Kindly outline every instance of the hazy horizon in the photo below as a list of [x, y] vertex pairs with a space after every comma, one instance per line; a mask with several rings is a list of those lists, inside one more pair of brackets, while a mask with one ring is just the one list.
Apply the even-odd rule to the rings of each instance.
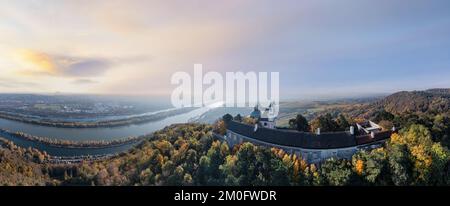
[[[150, 101], [151, 100], [166, 101], [170, 104], [170, 95], [155, 95], [137, 94], [133, 95], [125, 94], [103, 94], [81, 93], [62, 93], [58, 92], [52, 93], [42, 93], [36, 92], [32, 93], [26, 92], [0, 92], [0, 95], [38, 95], [47, 96], [86, 96], [99, 97], [124, 98], [130, 98], [140, 100], [146, 100]], [[281, 98], [280, 101], [309, 101], [332, 100], [347, 99], [370, 98], [386, 96], [393, 93], [366, 93], [364, 94], [359, 94], [337, 95], [315, 95], [299, 97], [287, 98]], [[412, 91], [419, 91], [417, 90], [409, 90]]]

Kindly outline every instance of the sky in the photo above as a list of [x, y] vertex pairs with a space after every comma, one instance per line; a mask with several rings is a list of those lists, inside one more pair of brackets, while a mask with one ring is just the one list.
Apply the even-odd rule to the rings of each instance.
[[280, 99], [288, 99], [325, 96], [346, 96], [393, 92], [403, 90], [417, 90], [450, 86], [450, 0], [339, 0], [296, 0], [292, 1], [240, 0], [215, 1], [189, 0], [170, 1], [128, 0], [119, 1], [113, 0], [44, 0], [15, 1], [0, 0], [0, 93], [74, 93], [160, 96], [169, 95], [176, 86], [170, 84], [171, 75], [178, 71], [193, 72], [194, 64], [203, 64], [204, 71], [233, 72], [239, 71], [280, 72]]

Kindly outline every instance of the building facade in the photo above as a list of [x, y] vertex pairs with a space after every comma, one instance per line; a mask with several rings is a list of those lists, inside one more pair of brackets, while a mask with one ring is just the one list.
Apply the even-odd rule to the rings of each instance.
[[222, 138], [227, 141], [230, 147], [245, 142], [250, 142], [256, 145], [267, 147], [272, 147], [279, 148], [290, 154], [295, 154], [301, 157], [309, 163], [318, 163], [332, 157], [350, 159], [358, 150], [369, 150], [383, 146], [385, 142], [395, 130], [383, 131], [381, 127], [375, 123], [370, 121], [356, 125], [356, 130], [354, 126], [350, 126], [349, 131], [314, 133], [283, 129], [277, 129], [275, 126], [275, 121], [270, 119], [266, 119], [256, 110], [251, 114], [257, 114], [260, 119], [256, 125], [249, 125], [239, 122], [233, 120], [226, 122], [227, 128], [226, 133]]
[[227, 142], [230, 147], [245, 142], [250, 142], [256, 145], [266, 147], [273, 148], [271, 147], [279, 148], [290, 154], [295, 154], [302, 157], [306, 161], [309, 163], [318, 163], [324, 160], [328, 159], [332, 157], [345, 159], [349, 159], [359, 150], [369, 150], [381, 147], [383, 146], [386, 139], [373, 142], [366, 144], [358, 145], [347, 147], [325, 149], [327, 148], [319, 149], [311, 149], [294, 146], [282, 145], [259, 140], [251, 137], [240, 134], [231, 130], [227, 129], [227, 133], [222, 138]]

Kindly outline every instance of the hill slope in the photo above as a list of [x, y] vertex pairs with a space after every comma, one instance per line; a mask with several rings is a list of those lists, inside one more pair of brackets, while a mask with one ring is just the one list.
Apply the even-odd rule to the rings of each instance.
[[419, 91], [410, 91], [412, 92], [404, 91], [395, 93], [375, 103], [375, 106], [379, 108], [387, 111], [394, 114], [413, 113], [424, 113], [429, 112], [444, 113], [449, 111], [450, 107], [450, 89], [429, 89], [431, 90]]

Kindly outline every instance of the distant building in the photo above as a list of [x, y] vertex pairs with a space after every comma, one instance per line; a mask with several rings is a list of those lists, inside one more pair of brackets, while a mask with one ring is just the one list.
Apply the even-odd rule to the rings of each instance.
[[351, 126], [348, 131], [330, 132], [326, 132], [320, 133], [320, 128], [316, 133], [302, 132], [294, 130], [280, 129], [276, 129], [275, 124], [275, 119], [266, 118], [259, 110], [257, 106], [250, 116], [258, 119], [258, 123], [254, 126], [231, 120], [227, 122], [227, 132], [223, 137], [228, 143], [231, 146], [245, 142], [250, 142], [257, 145], [269, 147], [275, 147], [280, 148], [289, 153], [299, 155], [310, 163], [317, 163], [332, 157], [350, 159], [353, 154], [362, 149], [374, 149], [382, 146], [387, 139], [389, 139], [393, 131], [382, 131], [381, 127], [375, 123], [370, 121], [359, 124], [356, 124], [356, 131], [354, 126]]

